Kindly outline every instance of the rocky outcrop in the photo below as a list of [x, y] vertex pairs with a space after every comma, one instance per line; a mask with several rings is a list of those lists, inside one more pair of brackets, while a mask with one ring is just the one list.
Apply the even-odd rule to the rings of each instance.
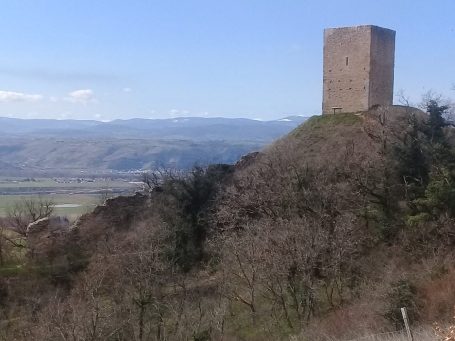
[[96, 225], [118, 229], [128, 228], [134, 218], [138, 216], [139, 214], [147, 204], [148, 196], [138, 193], [137, 193], [133, 196], [121, 196], [107, 200], [104, 204], [96, 207], [93, 212], [86, 214], [81, 217], [73, 224], [72, 229], [80, 230], [84, 230], [90, 226]]
[[72, 245], [77, 244], [82, 249], [90, 253], [96, 250], [97, 246], [104, 243], [111, 238], [115, 236], [120, 232], [127, 232], [134, 223], [141, 220], [147, 214], [149, 205], [149, 196], [137, 193], [133, 196], [121, 196], [107, 200], [104, 204], [95, 208], [93, 212], [81, 216], [71, 227], [71, 234], [70, 238]]
[[257, 159], [263, 153], [257, 152], [252, 152], [241, 157], [239, 161], [235, 164], [235, 169], [237, 170], [241, 170], [246, 168], [253, 164]]
[[45, 217], [29, 224], [26, 231], [27, 246], [29, 250], [29, 256], [35, 259], [47, 255], [54, 250], [57, 245], [63, 242], [65, 236], [69, 230], [70, 224], [67, 218], [61, 217]]

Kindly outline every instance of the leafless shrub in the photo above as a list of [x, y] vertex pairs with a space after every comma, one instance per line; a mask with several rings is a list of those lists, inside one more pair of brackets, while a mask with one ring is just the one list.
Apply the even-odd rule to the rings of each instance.
[[298, 329], [313, 316], [326, 309], [327, 305], [334, 307], [342, 303], [349, 285], [351, 269], [349, 263], [359, 250], [357, 242], [362, 239], [354, 227], [355, 218], [347, 216], [337, 217], [330, 227], [322, 225], [320, 220], [305, 218], [297, 218], [290, 220], [275, 221], [271, 219], [262, 219], [253, 225], [245, 226], [244, 230], [232, 235], [225, 240], [223, 262], [221, 268], [224, 274], [225, 294], [228, 299], [246, 307], [250, 313], [251, 320], [254, 325], [258, 316], [270, 315], [270, 321], [284, 321], [288, 328]]
[[115, 296], [107, 296], [103, 295], [104, 287], [104, 282], [109, 271], [106, 267], [97, 267], [97, 271], [83, 276], [68, 298], [57, 294], [50, 302], [46, 308], [41, 312], [39, 321], [33, 334], [36, 339], [59, 340], [103, 340], [119, 335], [121, 330], [128, 321], [122, 317], [124, 312], [119, 313], [119, 306], [114, 303]]

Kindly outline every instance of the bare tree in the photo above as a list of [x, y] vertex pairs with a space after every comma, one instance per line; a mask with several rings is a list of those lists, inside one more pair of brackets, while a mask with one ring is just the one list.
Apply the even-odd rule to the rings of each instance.
[[240, 303], [248, 307], [254, 319], [254, 315], [257, 311], [256, 301], [259, 294], [259, 273], [261, 265], [260, 261], [263, 250], [259, 242], [260, 237], [253, 229], [249, 229], [241, 236], [235, 235], [225, 241], [224, 250], [224, 260], [222, 268], [224, 272], [225, 283], [230, 285], [226, 285], [226, 294], [229, 299]]
[[106, 283], [109, 282], [111, 267], [106, 264], [102, 264], [95, 260], [90, 271], [81, 277], [68, 298], [61, 293], [57, 291], [48, 304], [41, 312], [39, 316], [38, 322], [33, 329], [32, 334], [34, 339], [62, 340], [68, 341], [91, 340], [100, 340], [117, 339], [122, 340], [121, 335], [121, 331], [129, 321], [125, 317], [126, 315], [121, 306], [115, 304], [115, 295], [112, 291], [110, 296], [106, 295]]
[[158, 168], [151, 171], [142, 173], [140, 180], [143, 184], [144, 190], [149, 193], [153, 191], [161, 191], [162, 189], [161, 187], [165, 181], [174, 181], [179, 179], [184, 176], [184, 172], [178, 171], [173, 169], [165, 168]]
[[158, 188], [161, 182], [160, 183], [160, 178], [159, 173], [155, 172], [143, 172], [141, 176], [141, 182], [144, 184], [146, 191], [150, 192], [154, 189]]
[[399, 89], [396, 95], [397, 99], [398, 97], [398, 102], [402, 105], [406, 107], [411, 107], [412, 105], [410, 101], [410, 97], [407, 95], [403, 89]]
[[152, 338], [159, 340], [165, 339], [164, 315], [166, 310], [166, 299], [169, 292], [167, 285], [171, 282], [169, 277], [172, 276], [172, 270], [169, 263], [165, 262], [163, 251], [158, 238], [151, 239], [145, 238], [142, 234], [142, 238], [134, 241], [134, 247], [135, 253], [128, 257], [124, 257], [120, 258], [121, 265], [125, 272], [123, 279], [127, 287], [131, 289], [127, 293], [137, 310], [134, 318], [137, 322], [137, 339], [140, 341]]
[[54, 210], [55, 204], [53, 200], [45, 198], [40, 196], [41, 197], [35, 198], [24, 199], [16, 203], [8, 209], [7, 214], [7, 220], [12, 229], [13, 230], [18, 233], [22, 236], [26, 236], [27, 228], [30, 223], [38, 221], [39, 219], [46, 218], [52, 215]]

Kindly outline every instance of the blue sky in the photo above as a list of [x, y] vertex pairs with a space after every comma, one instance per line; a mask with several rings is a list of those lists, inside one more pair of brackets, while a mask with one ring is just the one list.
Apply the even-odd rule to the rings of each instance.
[[136, 117], [157, 118], [176, 116], [216, 116], [272, 119], [291, 114], [311, 115], [320, 113], [322, 92], [322, 34], [325, 27], [351, 26], [363, 24], [373, 24], [397, 30], [396, 51], [395, 90], [403, 89], [416, 103], [424, 92], [430, 89], [448, 96], [455, 97], [452, 87], [455, 82], [455, 0], [449, 0], [383, 0], [379, 1], [335, 0], [317, 1], [295, 0], [141, 0], [0, 0], [0, 116], [21, 117], [92, 119], [105, 120]]

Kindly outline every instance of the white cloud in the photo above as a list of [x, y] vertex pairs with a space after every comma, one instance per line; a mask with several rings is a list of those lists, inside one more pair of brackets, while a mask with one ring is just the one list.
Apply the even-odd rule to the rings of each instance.
[[132, 89], [128, 87], [124, 87], [126, 88], [123, 88], [123, 92], [128, 93], [132, 92]]
[[34, 102], [39, 101], [43, 99], [43, 95], [33, 94], [28, 94], [19, 92], [7, 91], [0, 91], [0, 103], [17, 102]]
[[76, 103], [86, 104], [90, 102], [94, 102], [95, 98], [93, 90], [89, 89], [79, 89], [81, 90], [76, 90], [69, 93], [67, 98], [66, 99], [71, 102]]

